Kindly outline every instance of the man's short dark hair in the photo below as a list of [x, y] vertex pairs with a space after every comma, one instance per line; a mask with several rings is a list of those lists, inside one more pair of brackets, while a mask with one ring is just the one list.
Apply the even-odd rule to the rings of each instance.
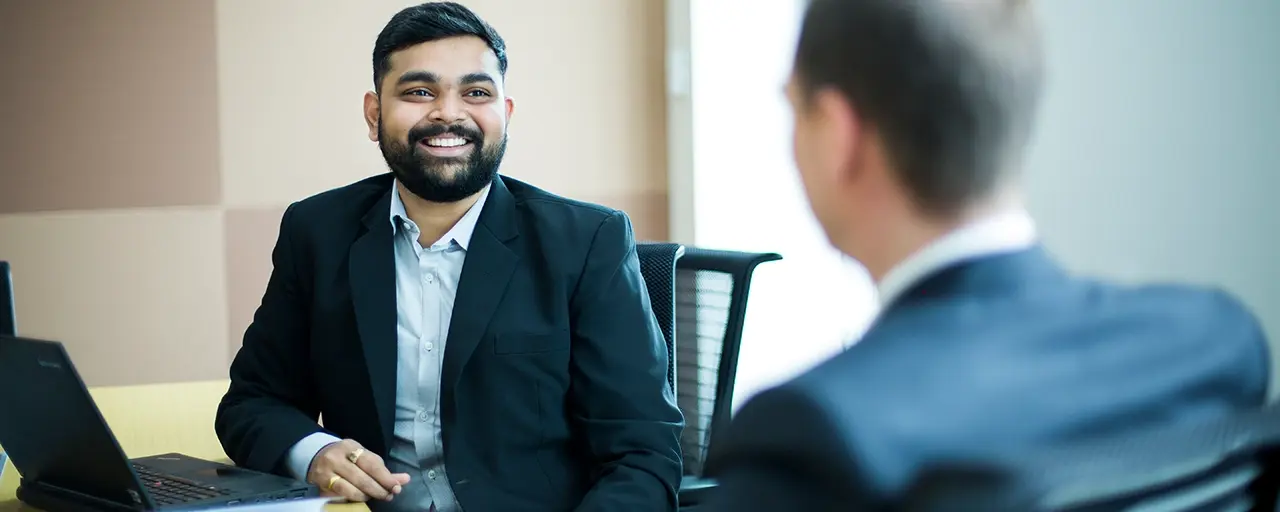
[[811, 0], [805, 17], [795, 59], [795, 74], [804, 102], [819, 89], [834, 88], [851, 102], [861, 119], [875, 128], [884, 141], [900, 182], [912, 195], [917, 206], [930, 215], [951, 215], [995, 192], [1006, 172], [1019, 165], [1035, 118], [1042, 77], [1037, 30], [1025, 0]]
[[414, 45], [457, 36], [474, 36], [483, 40], [495, 54], [498, 60], [500, 73], [505, 77], [508, 64], [505, 42], [495, 29], [468, 8], [454, 2], [429, 2], [405, 8], [392, 17], [377, 37], [373, 52], [374, 90], [378, 92], [383, 77], [391, 69], [390, 58], [392, 53]]

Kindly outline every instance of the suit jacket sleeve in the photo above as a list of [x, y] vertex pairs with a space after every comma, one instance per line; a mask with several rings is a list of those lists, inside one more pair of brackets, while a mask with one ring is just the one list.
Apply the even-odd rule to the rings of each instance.
[[684, 422], [667, 382], [667, 357], [666, 346], [651, 309], [639, 267], [630, 221], [623, 212], [615, 212], [599, 226], [570, 306], [573, 331], [569, 412], [580, 426], [587, 454], [594, 459], [596, 482], [577, 510], [676, 510], [676, 494], [683, 471], [679, 439]]
[[289, 474], [283, 463], [290, 447], [306, 436], [321, 430], [317, 423], [319, 411], [308, 366], [308, 301], [298, 271], [298, 246], [293, 242], [295, 207], [291, 205], [283, 215], [277, 242], [272, 254], [273, 269], [261, 303], [243, 338], [243, 343], [230, 368], [231, 386], [219, 405], [215, 422], [215, 429], [225, 451], [237, 465], [261, 471]]
[[736, 415], [707, 462], [706, 473], [720, 484], [710, 495], [707, 510], [714, 512], [793, 510], [814, 511], [879, 510], [883, 508], [863, 480], [851, 448], [851, 433], [842, 431], [825, 404], [803, 392], [786, 386], [763, 392], [749, 401]]

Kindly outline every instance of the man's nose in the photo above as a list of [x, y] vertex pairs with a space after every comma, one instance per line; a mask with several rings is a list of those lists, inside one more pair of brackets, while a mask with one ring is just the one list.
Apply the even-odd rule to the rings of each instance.
[[451, 123], [463, 119], [465, 112], [461, 100], [451, 95], [444, 95], [435, 102], [435, 106], [430, 115], [432, 121]]

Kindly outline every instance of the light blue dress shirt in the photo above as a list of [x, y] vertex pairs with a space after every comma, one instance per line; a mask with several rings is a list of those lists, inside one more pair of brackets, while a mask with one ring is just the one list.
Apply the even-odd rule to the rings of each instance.
[[[468, 245], [487, 197], [488, 188], [481, 192], [478, 200], [444, 236], [426, 248], [418, 242], [420, 230], [408, 217], [397, 188], [393, 187], [390, 216], [394, 231], [397, 307], [397, 364], [395, 420], [391, 445], [386, 462], [392, 473], [409, 473], [411, 482], [391, 504], [369, 503], [380, 510], [429, 510], [433, 504], [438, 512], [456, 512], [461, 511], [446, 475], [443, 458], [440, 416], [440, 378], [446, 340], [453, 307]], [[288, 464], [295, 477], [305, 480], [311, 461], [320, 450], [339, 439], [321, 431], [302, 439], [290, 450]]]

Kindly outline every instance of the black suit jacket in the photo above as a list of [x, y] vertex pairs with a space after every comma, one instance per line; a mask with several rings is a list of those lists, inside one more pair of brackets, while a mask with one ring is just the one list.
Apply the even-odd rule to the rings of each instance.
[[707, 471], [722, 482], [711, 510], [882, 510], [929, 464], [951, 459], [983, 461], [1002, 452], [1173, 423], [1206, 420], [1265, 403], [1269, 376], [1268, 347], [1258, 323], [1240, 304], [1223, 293], [1178, 286], [1119, 287], [1068, 277], [1040, 248], [956, 264], [924, 279], [886, 309], [857, 345], [790, 382], [752, 397], [732, 420], [726, 436], [709, 457]]
[[[468, 510], [674, 510], [682, 471], [679, 441], [683, 420], [668, 386], [666, 350], [641, 278], [630, 221], [623, 212], [561, 198], [505, 176], [494, 180], [466, 254], [447, 340], [440, 384], [444, 459], [458, 501]], [[267, 289], [230, 370], [231, 385], [218, 410], [215, 429], [228, 455], [241, 466], [284, 474], [286, 453], [297, 441], [321, 429], [316, 418], [323, 414], [323, 431], [355, 441], [385, 457], [392, 437], [396, 396], [397, 346], [393, 229], [389, 219], [393, 177], [385, 174], [297, 202], [285, 211], [272, 257], [274, 266]]]

